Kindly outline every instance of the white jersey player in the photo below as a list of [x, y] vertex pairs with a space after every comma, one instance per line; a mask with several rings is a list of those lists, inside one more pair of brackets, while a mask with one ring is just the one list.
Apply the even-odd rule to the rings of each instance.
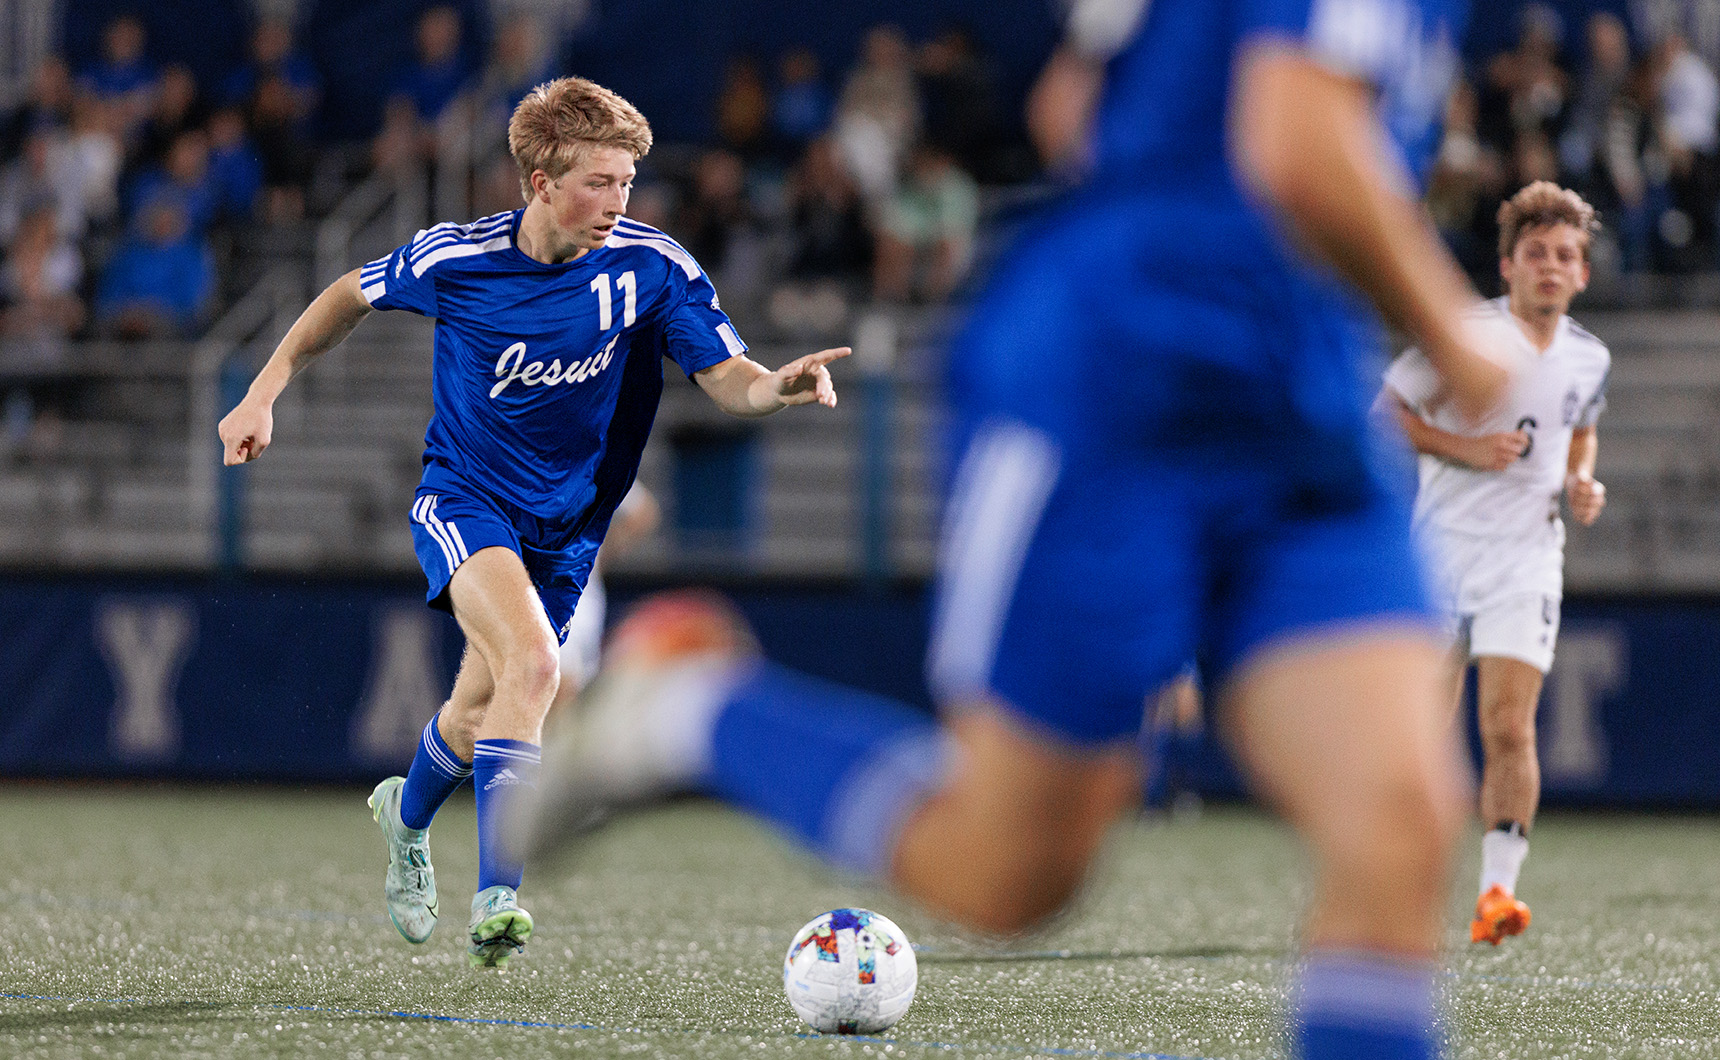
[[1589, 282], [1588, 248], [1596, 225], [1594, 210], [1576, 194], [1548, 182], [1534, 182], [1500, 207], [1500, 268], [1509, 294], [1474, 312], [1493, 315], [1518, 345], [1520, 371], [1506, 398], [1477, 424], [1446, 402], [1438, 376], [1418, 350], [1404, 353], [1385, 375], [1385, 391], [1420, 458], [1420, 479], [1414, 519], [1450, 616], [1457, 702], [1468, 663], [1476, 664], [1479, 722], [1485, 754], [1480, 808], [1485, 825], [1481, 887], [1470, 937], [1495, 944], [1529, 925], [1529, 909], [1514, 893], [1540, 791], [1534, 717], [1542, 682], [1551, 665], [1559, 625], [1565, 533], [1560, 514], [1561, 495], [1584, 526], [1595, 520], [1605, 502], [1604, 488], [1593, 476], [1597, 447], [1595, 424], [1603, 406], [1610, 359], [1607, 347], [1565, 315], [1572, 300]]

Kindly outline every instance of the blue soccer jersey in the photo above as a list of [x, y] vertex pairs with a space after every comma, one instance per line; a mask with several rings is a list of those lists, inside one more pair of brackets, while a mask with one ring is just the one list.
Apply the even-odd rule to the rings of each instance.
[[376, 309], [404, 309], [436, 318], [432, 416], [426, 435], [425, 465], [445, 467], [492, 496], [545, 520], [562, 522], [600, 504], [605, 519], [633, 480], [662, 389], [660, 359], [666, 355], [690, 376], [747, 349], [719, 305], [709, 278], [685, 249], [656, 228], [622, 217], [604, 246], [565, 263], [544, 265], [517, 249], [521, 209], [462, 225], [440, 224], [360, 271], [362, 295]]
[[710, 282], [688, 251], [657, 229], [622, 217], [603, 247], [561, 264], [540, 263], [517, 248], [521, 209], [461, 225], [447, 223], [418, 233], [411, 242], [360, 269], [360, 291], [374, 309], [404, 309], [436, 318], [433, 371], [433, 413], [426, 433], [425, 470], [412, 511], [415, 548], [429, 581], [428, 600], [441, 608], [454, 571], [474, 552], [495, 544], [520, 554], [554, 628], [565, 629], [612, 514], [633, 482], [663, 388], [661, 358], [670, 357], [688, 376], [745, 351]]

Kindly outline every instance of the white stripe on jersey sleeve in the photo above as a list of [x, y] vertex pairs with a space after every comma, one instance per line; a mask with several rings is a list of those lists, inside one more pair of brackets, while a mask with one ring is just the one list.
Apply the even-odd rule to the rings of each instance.
[[431, 252], [412, 265], [412, 271], [415, 277], [421, 277], [430, 268], [442, 261], [496, 251], [507, 248], [512, 243], [511, 234], [504, 234], [477, 244], [457, 243], [441, 247]]
[[475, 222], [469, 226], [443, 231], [416, 240], [409, 253], [409, 259], [415, 263], [436, 247], [463, 241], [476, 242], [492, 238], [504, 231], [511, 231], [511, 215], [504, 215], [501, 221], [487, 223], [483, 221]]
[[726, 322], [717, 326], [716, 331], [731, 356], [745, 353], [746, 347], [731, 325]]
[[688, 279], [694, 279], [702, 273], [700, 267], [687, 251], [665, 235], [657, 234], [648, 229], [637, 234], [621, 235], [619, 226], [607, 239], [605, 246], [644, 246], [655, 250], [675, 263], [682, 269]]

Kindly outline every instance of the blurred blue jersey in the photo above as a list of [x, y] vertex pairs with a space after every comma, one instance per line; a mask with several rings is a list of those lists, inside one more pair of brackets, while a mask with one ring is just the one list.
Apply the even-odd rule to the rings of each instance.
[[[994, 698], [1077, 744], [1126, 738], [1139, 728], [1142, 696], [1172, 678], [1192, 656], [1207, 660], [1215, 683], [1268, 645], [1312, 634], [1383, 624], [1433, 628], [1409, 532], [1407, 482], [1368, 419], [1384, 348], [1373, 310], [1332, 272], [1300, 256], [1267, 208], [1249, 196], [1229, 157], [1231, 95], [1239, 59], [1255, 44], [1280, 44], [1331, 70], [1374, 85], [1385, 146], [1406, 186], [1427, 157], [1453, 72], [1463, 10], [1446, 0], [1143, 0], [1106, 2], [1077, 9], [1071, 38], [1085, 53], [1111, 55], [1095, 124], [1095, 171], [1082, 187], [1034, 219], [1004, 256], [951, 357], [959, 462], [947, 511], [929, 678], [946, 703]], [[1129, 10], [1101, 42], [1079, 20]]]
[[1240, 50], [1250, 43], [1278, 40], [1326, 67], [1376, 86], [1378, 112], [1407, 170], [1419, 175], [1430, 162], [1437, 143], [1438, 122], [1458, 64], [1456, 45], [1466, 16], [1467, 0], [1137, 0], [1139, 25], [1109, 63], [1095, 130], [1096, 183], [1149, 181], [1154, 186], [1240, 199], [1228, 156], [1228, 99]]
[[365, 299], [377, 309], [404, 309], [436, 318], [432, 415], [426, 435], [425, 483], [432, 486], [444, 472], [523, 513], [597, 540], [632, 481], [662, 393], [661, 357], [670, 357], [689, 375], [745, 351], [708, 278], [684, 248], [653, 227], [622, 218], [604, 246], [563, 264], [541, 264], [518, 249], [516, 240], [522, 209], [462, 225], [444, 224], [419, 233], [410, 243], [363, 267], [359, 279]]
[[[1339, 480], [1359, 473], [1357, 446], [1385, 347], [1373, 309], [1332, 273], [1300, 256], [1271, 214], [1247, 192], [1229, 157], [1229, 96], [1239, 55], [1252, 43], [1280, 42], [1327, 67], [1376, 85], [1379, 112], [1406, 182], [1427, 159], [1458, 59], [1454, 47], [1464, 12], [1453, 0], [1149, 0], [1118, 39], [1095, 120], [1095, 170], [1082, 187], [1049, 211], [1005, 257], [971, 327], [955, 363], [952, 391], [1078, 442], [1084, 436], [1115, 437], [1103, 421], [1126, 416], [1133, 436], [1147, 432], [1180, 442], [1263, 441], [1312, 466], [1325, 460], [1328, 477]], [[1044, 401], [1064, 369], [1072, 364], [1068, 386], [1106, 393], [1104, 402]]]

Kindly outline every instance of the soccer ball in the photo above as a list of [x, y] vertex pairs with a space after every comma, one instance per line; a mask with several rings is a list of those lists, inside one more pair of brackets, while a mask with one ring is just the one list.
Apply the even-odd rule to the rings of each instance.
[[784, 988], [792, 1008], [807, 1023], [821, 1033], [873, 1034], [892, 1026], [906, 1013], [917, 987], [917, 960], [904, 932], [885, 916], [863, 909], [842, 908], [827, 912], [808, 923], [795, 935], [784, 960]]

